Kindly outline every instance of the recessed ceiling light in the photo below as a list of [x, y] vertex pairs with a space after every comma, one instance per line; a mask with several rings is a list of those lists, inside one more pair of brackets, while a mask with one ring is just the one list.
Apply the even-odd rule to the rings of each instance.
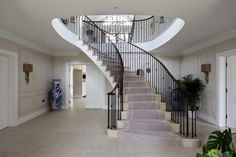
[[120, 7], [117, 6], [113, 7], [113, 9], [120, 9], [118, 8]]
[[37, 36], [37, 38], [41, 40], [42, 38], [42, 36]]

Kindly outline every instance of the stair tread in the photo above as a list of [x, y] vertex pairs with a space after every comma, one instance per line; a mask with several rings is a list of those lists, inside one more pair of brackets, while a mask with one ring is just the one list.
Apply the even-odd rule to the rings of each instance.
[[154, 131], [142, 130], [140, 131], [132, 129], [127, 129], [129, 130], [123, 130], [123, 132], [132, 133], [138, 135], [149, 137], [153, 138], [153, 137], [157, 139], [168, 139], [172, 140], [174, 139], [178, 140], [182, 140], [182, 138], [173, 132], [171, 131]]
[[153, 89], [150, 87], [144, 87], [146, 86], [142, 87], [143, 86], [139, 87], [125, 87], [123, 88], [132, 89]]
[[130, 101], [126, 103], [156, 103], [157, 105], [157, 102], [152, 100], [148, 101]]
[[159, 94], [147, 93], [139, 93], [135, 94], [126, 94], [129, 95], [157, 95]]
[[129, 122], [131, 121], [132, 122], [148, 123], [167, 123], [168, 125], [168, 121], [164, 119], [130, 119], [125, 121]]
[[152, 110], [154, 109], [131, 109], [133, 110], [129, 110], [129, 112], [132, 111], [138, 112], [136, 111], [140, 112], [142, 111], [151, 112], [164, 112], [162, 110], [156, 109]]

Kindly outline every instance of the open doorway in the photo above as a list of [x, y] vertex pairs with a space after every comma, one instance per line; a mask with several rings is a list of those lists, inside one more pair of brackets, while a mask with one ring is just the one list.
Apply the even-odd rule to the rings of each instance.
[[71, 65], [70, 70], [70, 94], [72, 106], [76, 108], [86, 108], [86, 65]]

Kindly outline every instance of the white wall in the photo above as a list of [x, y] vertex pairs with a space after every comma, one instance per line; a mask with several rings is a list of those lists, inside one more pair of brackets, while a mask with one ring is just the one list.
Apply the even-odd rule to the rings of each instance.
[[[19, 89], [18, 106], [18, 123], [23, 122], [39, 114], [47, 111], [48, 107], [48, 95], [51, 76], [52, 69], [51, 58], [51, 57], [47, 55], [27, 47], [23, 46], [2, 38], [0, 38], [0, 49], [4, 49], [18, 54], [18, 66], [19, 82], [19, 86], [18, 91]], [[25, 74], [23, 71], [23, 65], [24, 63], [28, 63], [33, 64], [33, 71], [30, 75], [30, 80], [29, 84], [26, 84], [25, 79]], [[45, 100], [45, 102], [42, 101]]]
[[180, 61], [181, 57], [177, 56], [163, 56], [153, 55], [157, 58], [164, 64], [171, 73], [176, 79], [180, 79]]
[[[53, 65], [54, 69], [53, 76], [54, 79], [61, 79], [62, 81], [62, 87], [64, 96], [64, 100], [65, 100], [66, 82], [66, 73], [67, 75], [66, 69], [66, 65], [78, 65], [78, 64], [82, 65], [86, 65], [86, 106], [89, 108], [107, 108], [104, 106], [108, 105], [106, 103], [107, 96], [106, 93], [110, 91], [110, 84], [107, 80], [103, 74], [96, 66], [85, 54], [81, 53], [77, 56], [73, 57], [53, 57]], [[64, 102], [64, 106], [68, 105], [68, 102]]]
[[234, 49], [236, 48], [236, 38], [233, 38], [206, 48], [202, 49], [190, 54], [186, 55], [181, 58], [180, 69], [180, 76], [185, 76], [188, 74], [194, 74], [195, 77], [199, 77], [200, 78], [204, 81], [204, 75], [200, 70], [201, 63], [202, 64], [211, 64], [211, 71], [209, 74], [209, 83], [207, 84], [205, 89], [201, 97], [199, 116], [200, 117], [206, 120], [211, 123], [218, 124], [217, 119], [219, 114], [217, 110], [217, 90], [216, 85], [217, 87], [216, 62], [216, 54], [229, 50]]

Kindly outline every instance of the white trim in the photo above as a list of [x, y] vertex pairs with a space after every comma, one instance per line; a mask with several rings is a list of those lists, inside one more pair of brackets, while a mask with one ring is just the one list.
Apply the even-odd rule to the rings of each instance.
[[51, 56], [77, 56], [82, 52], [77, 51], [79, 52], [56, 52], [51, 54]]
[[189, 54], [196, 51], [210, 46], [226, 40], [236, 37], [236, 29], [233, 29], [233, 30], [226, 32], [220, 35], [216, 36], [215, 37], [200, 43], [196, 45], [183, 50], [181, 54], [184, 55]]
[[208, 115], [200, 113], [199, 111], [198, 113], [197, 113], [199, 118], [204, 120], [212, 124], [217, 125], [216, 119], [213, 118], [208, 116]]
[[8, 126], [15, 126], [18, 116], [18, 57], [17, 53], [16, 53], [9, 51], [1, 49], [0, 50], [0, 55], [5, 55], [9, 57], [9, 71], [13, 72], [11, 73], [9, 73], [9, 108], [9, 117]]
[[219, 127], [226, 127], [226, 90], [226, 66], [225, 68], [226, 62], [226, 57], [228, 56], [235, 55], [236, 53], [236, 49], [231, 50], [227, 51], [226, 51], [219, 53], [216, 54], [216, 78], [217, 96], [217, 123]]
[[[77, 65], [87, 65], [85, 66], [90, 65], [94, 63], [88, 62], [73, 61], [71, 62], [66, 62], [65, 65], [65, 109], [70, 109], [68, 108], [73, 107], [72, 104], [73, 105], [71, 100], [70, 99], [70, 90], [69, 85], [70, 79], [69, 75], [70, 77], [69, 70], [70, 66]], [[71, 106], [69, 103], [69, 101], [71, 101]]]
[[52, 53], [47, 49], [41, 46], [30, 41], [28, 41], [11, 33], [1, 28], [0, 29], [0, 37], [14, 42], [28, 47], [39, 51], [40, 52], [50, 55], [52, 55]]
[[49, 109], [48, 108], [44, 108], [36, 112], [21, 118], [19, 118], [16, 124], [17, 125], [19, 125], [28, 121], [41, 115], [49, 111]]

